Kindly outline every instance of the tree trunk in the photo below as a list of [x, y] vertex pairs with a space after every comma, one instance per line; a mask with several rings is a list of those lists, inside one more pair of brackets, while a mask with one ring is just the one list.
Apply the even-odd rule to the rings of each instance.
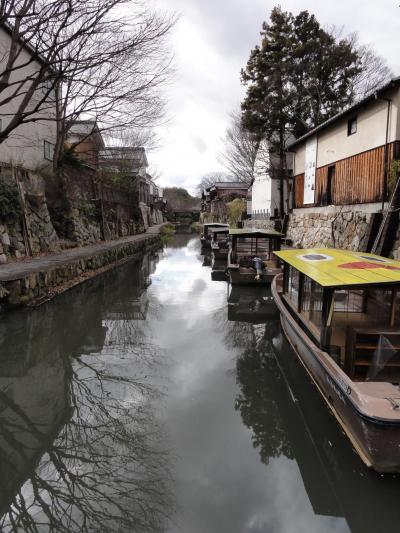
[[57, 83], [55, 87], [56, 99], [56, 130], [57, 132], [55, 145], [53, 159], [53, 169], [56, 174], [60, 172], [62, 165], [62, 161], [64, 153], [65, 122], [65, 121], [61, 99], [61, 83]]

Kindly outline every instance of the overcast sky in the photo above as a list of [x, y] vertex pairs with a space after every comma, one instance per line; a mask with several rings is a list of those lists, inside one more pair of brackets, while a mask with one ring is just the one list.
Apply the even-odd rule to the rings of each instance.
[[171, 38], [175, 61], [176, 75], [168, 91], [169, 122], [159, 130], [162, 144], [158, 151], [149, 155], [150, 166], [159, 170], [162, 176], [158, 182], [163, 186], [181, 186], [193, 191], [204, 173], [221, 170], [217, 155], [222, 151], [222, 139], [229, 122], [229, 113], [239, 106], [245, 92], [240, 83], [240, 70], [246, 63], [252, 48], [258, 43], [262, 21], [268, 19], [272, 7], [280, 2], [282, 9], [296, 13], [304, 9], [314, 13], [322, 25], [343, 26], [346, 32], [358, 31], [361, 43], [371, 43], [376, 52], [386, 58], [395, 75], [400, 75], [400, 13], [399, 0], [338, 0], [332, 1], [314, 0], [304, 1], [296, 0], [275, 2], [259, 0], [153, 0], [161, 9], [175, 12], [181, 15]]

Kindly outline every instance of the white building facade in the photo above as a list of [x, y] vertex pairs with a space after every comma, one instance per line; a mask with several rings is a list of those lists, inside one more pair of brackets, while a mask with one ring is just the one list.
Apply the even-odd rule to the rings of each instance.
[[269, 218], [271, 214], [272, 181], [270, 175], [270, 159], [268, 149], [265, 142], [265, 147], [263, 144], [258, 151], [254, 171], [254, 179], [250, 191], [247, 210], [252, 219], [260, 219]]
[[[56, 124], [56, 108], [55, 91], [52, 90], [46, 102], [33, 117], [35, 121], [22, 124], [15, 129], [4, 142], [0, 144], [0, 162], [14, 166], [20, 166], [28, 170], [35, 171], [51, 166], [53, 157], [57, 131]], [[10, 95], [20, 83], [19, 95], [0, 106], [0, 129], [4, 129], [14, 116], [18, 109], [23, 97], [32, 82], [23, 80], [35, 79], [39, 70], [43, 68], [43, 63], [39, 58], [35, 58], [30, 48], [20, 43], [21, 49], [10, 79], [11, 87], [0, 93], [0, 102]], [[0, 26], [0, 70], [3, 70], [8, 59], [11, 41], [10, 32], [5, 28]], [[38, 103], [48, 89], [49, 85], [45, 83], [43, 87], [38, 87], [29, 104], [31, 110]], [[18, 65], [22, 65], [20, 69], [15, 69]]]

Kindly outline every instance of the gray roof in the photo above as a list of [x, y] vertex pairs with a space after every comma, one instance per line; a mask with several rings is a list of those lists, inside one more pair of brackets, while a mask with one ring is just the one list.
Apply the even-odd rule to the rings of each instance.
[[217, 182], [213, 185], [207, 188], [206, 190], [210, 190], [214, 188], [231, 189], [242, 188], [246, 188], [246, 190], [249, 186], [249, 184], [245, 182], [241, 182], [235, 181], [237, 182], [231, 182], [228, 181], [224, 182]]
[[353, 113], [368, 103], [379, 98], [382, 95], [391, 89], [395, 88], [400, 86], [400, 76], [392, 79], [387, 83], [367, 96], [342, 111], [314, 128], [288, 145], [288, 151], [294, 148], [313, 135], [325, 129], [337, 121]]

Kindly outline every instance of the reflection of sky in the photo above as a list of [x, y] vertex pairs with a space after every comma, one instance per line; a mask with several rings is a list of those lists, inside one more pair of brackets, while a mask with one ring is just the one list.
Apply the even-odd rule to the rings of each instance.
[[173, 527], [170, 532], [181, 531], [185, 533], [285, 532], [348, 532], [345, 520], [314, 515], [296, 462], [283, 457], [271, 459], [269, 465], [263, 465], [251, 441], [252, 432], [243, 425], [240, 415], [233, 409], [238, 390], [235, 381], [235, 361], [244, 348], [229, 348], [224, 341], [226, 329], [233, 325], [215, 318], [220, 315], [227, 316], [226, 301], [226, 284], [211, 281], [211, 269], [202, 266], [198, 254], [198, 239], [193, 239], [185, 248], [167, 248], [164, 259], [158, 264], [148, 291], [150, 300], [159, 302], [162, 311], [156, 321], [148, 317], [151, 327], [170, 362], [169, 390], [160, 415], [166, 425], [172, 447], [177, 457], [176, 474], [176, 488], [177, 506], [182, 510], [177, 520], [179, 528]]

